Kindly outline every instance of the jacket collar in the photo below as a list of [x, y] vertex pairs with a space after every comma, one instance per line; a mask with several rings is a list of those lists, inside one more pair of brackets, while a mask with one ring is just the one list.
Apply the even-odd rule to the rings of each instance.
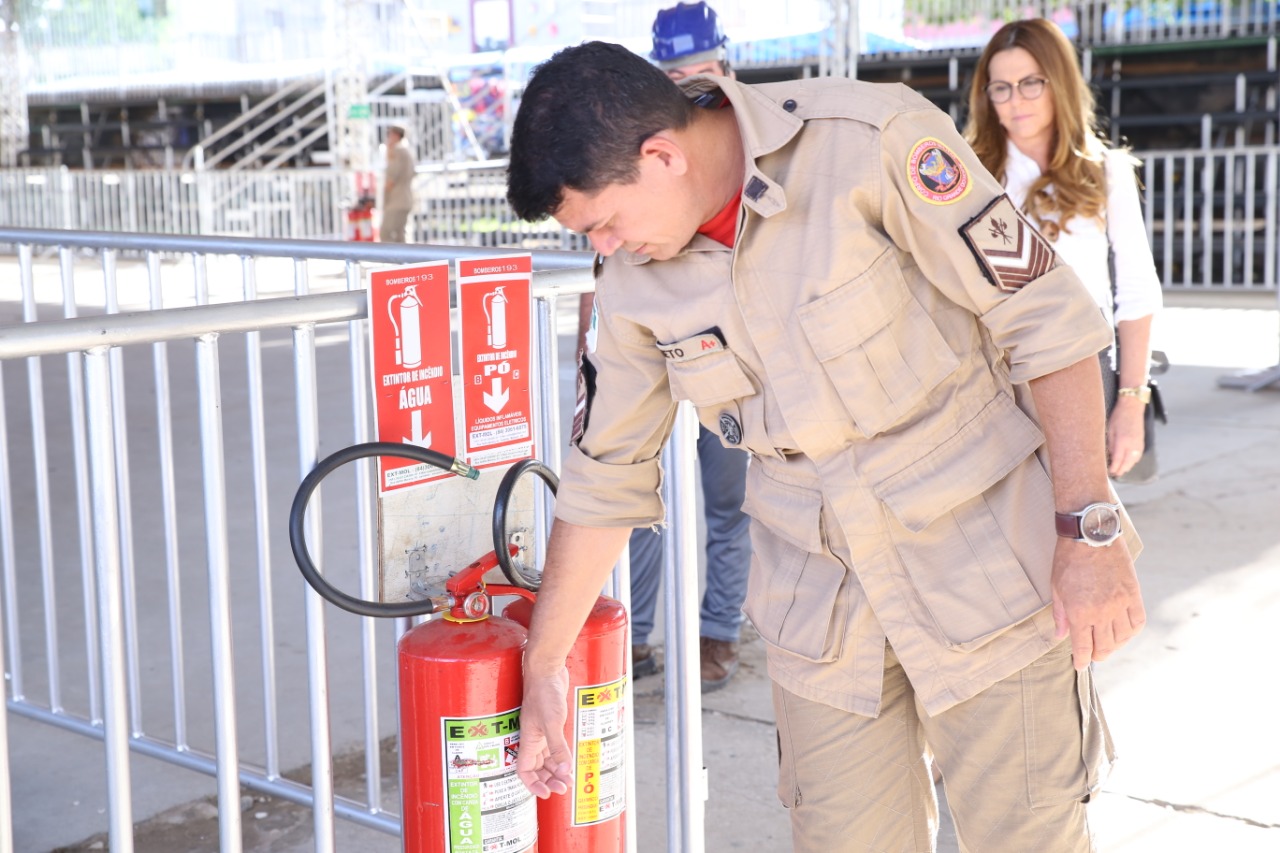
[[758, 214], [766, 218], [786, 209], [786, 197], [782, 186], [760, 170], [756, 160], [780, 149], [795, 137], [803, 125], [802, 119], [780, 106], [756, 89], [725, 78], [708, 76], [695, 76], [681, 82], [681, 89], [693, 100], [707, 99], [709, 107], [718, 93], [733, 106], [741, 135], [747, 163], [744, 178], [742, 203]]
[[[746, 158], [742, 204], [761, 216], [767, 218], [786, 209], [787, 203], [784, 187], [759, 169], [756, 160], [780, 149], [793, 139], [804, 125], [802, 120], [753, 88], [722, 77], [699, 75], [682, 80], [679, 85], [690, 99], [701, 102], [700, 107], [715, 108], [717, 102], [726, 99], [734, 108]], [[702, 234], [696, 235], [680, 253], [715, 251], [728, 251], [727, 247]], [[648, 256], [619, 252], [620, 259], [627, 265], [641, 265], [651, 261]]]

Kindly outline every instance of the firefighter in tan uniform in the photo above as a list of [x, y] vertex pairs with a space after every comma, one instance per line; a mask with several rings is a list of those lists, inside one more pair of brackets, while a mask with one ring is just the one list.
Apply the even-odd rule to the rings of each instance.
[[[947, 116], [907, 88], [823, 79], [746, 87], [724, 79], [696, 78], [679, 90], [660, 72], [619, 46], [591, 43], [563, 51], [536, 72], [523, 96], [513, 137], [507, 197], [523, 218], [550, 216], [587, 235], [604, 259], [597, 272], [597, 335], [582, 374], [584, 413], [564, 465], [544, 580], [526, 652], [520, 775], [539, 796], [563, 792], [571, 779], [565, 721], [565, 655], [632, 528], [662, 522], [659, 458], [679, 400], [691, 400], [703, 425], [751, 456], [744, 509], [752, 518], [753, 560], [745, 610], [767, 645], [781, 749], [779, 795], [790, 810], [796, 851], [931, 850], [938, 820], [929, 763], [941, 768], [962, 848], [971, 851], [1092, 850], [1085, 808], [1113, 756], [1089, 670], [1137, 633], [1146, 619], [1132, 560], [1139, 546], [1107, 480], [1097, 357], [1111, 333], [1082, 285], [983, 171]], [[699, 230], [736, 209], [736, 230], [711, 237]]]

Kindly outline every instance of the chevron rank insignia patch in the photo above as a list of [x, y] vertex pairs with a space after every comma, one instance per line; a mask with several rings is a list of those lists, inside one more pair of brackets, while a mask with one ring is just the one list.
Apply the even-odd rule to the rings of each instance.
[[959, 232], [968, 245], [984, 274], [993, 285], [1003, 291], [1014, 292], [1049, 271], [1054, 266], [1055, 254], [1050, 244], [1018, 210], [1007, 195], [1001, 195], [977, 216], [960, 228]]

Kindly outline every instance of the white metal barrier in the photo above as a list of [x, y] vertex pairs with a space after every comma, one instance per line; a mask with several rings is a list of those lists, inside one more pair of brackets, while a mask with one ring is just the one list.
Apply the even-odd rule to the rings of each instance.
[[1280, 253], [1280, 147], [1239, 147], [1233, 148], [1143, 152], [1144, 213], [1153, 252], [1165, 289], [1277, 290]]
[[[0, 393], [25, 362], [27, 403], [0, 408], [0, 557], [4, 607], [0, 614], [0, 653], [6, 653], [10, 712], [105, 742], [110, 850], [133, 849], [130, 751], [217, 777], [221, 850], [240, 850], [240, 791], [246, 788], [312, 807], [315, 850], [333, 851], [336, 817], [394, 835], [401, 823], [382, 791], [381, 746], [395, 731], [393, 641], [408, 623], [391, 626], [325, 609], [297, 574], [283, 534], [292, 491], [323, 454], [370, 437], [363, 265], [418, 262], [459, 256], [455, 248], [0, 230], [0, 241], [17, 246], [24, 321], [0, 333]], [[335, 583], [356, 590], [373, 569], [372, 478], [353, 464], [354, 487], [338, 482], [325, 492], [312, 548]], [[590, 256], [538, 252], [535, 256], [535, 327], [540, 435], [556, 435], [556, 297], [591, 289]], [[693, 629], [669, 632], [669, 661], [684, 660], [682, 698], [669, 748], [674, 755], [672, 791], [702, 791], [696, 605], [685, 604]], [[331, 758], [337, 749], [362, 751], [366, 768], [363, 796], [336, 795]], [[673, 515], [692, 513], [694, 484], [689, 448], [673, 438]], [[13, 849], [7, 789], [11, 752], [0, 709], [0, 852]], [[679, 849], [701, 850], [701, 799], [692, 805], [672, 800], [673, 834], [697, 840]], [[668, 577], [669, 588], [689, 588], [696, 603], [696, 536], [688, 534], [678, 551], [685, 578]], [[144, 264], [125, 277], [117, 256], [140, 252]], [[291, 767], [310, 767], [310, 785], [285, 776]], [[310, 722], [309, 747], [294, 736], [304, 719]], [[56, 249], [56, 262], [39, 262], [35, 248]], [[61, 355], [66, 373], [44, 371]], [[613, 584], [625, 596], [624, 568]], [[199, 589], [191, 570], [204, 565]], [[191, 640], [207, 624], [206, 641]], [[144, 310], [120, 313], [132, 301]]]
[[330, 170], [274, 170], [270, 172], [188, 171], [167, 170], [79, 171], [62, 168], [0, 170], [0, 227], [49, 228], [90, 231], [120, 231], [138, 233], [227, 235], [282, 239], [340, 239], [345, 229], [344, 200], [349, 182], [343, 173]]
[[590, 251], [590, 246], [586, 236], [562, 229], [553, 219], [537, 223], [522, 222], [512, 211], [506, 200], [506, 161], [489, 161], [475, 164], [461, 163], [419, 167], [414, 183], [415, 208], [411, 224], [414, 239], [425, 243], [549, 250]]
[[[336, 238], [345, 230], [346, 175], [332, 170], [278, 170], [267, 172], [70, 171], [68, 169], [0, 171], [0, 226], [185, 234], [211, 234], [271, 238]], [[1142, 152], [1147, 227], [1163, 286], [1170, 289], [1275, 291], [1280, 280], [1278, 208], [1280, 145]], [[416, 206], [410, 225], [413, 242], [437, 245], [540, 250], [589, 250], [585, 237], [562, 229], [552, 220], [530, 224], [517, 219], [505, 200], [505, 161], [421, 166], [414, 183]]]

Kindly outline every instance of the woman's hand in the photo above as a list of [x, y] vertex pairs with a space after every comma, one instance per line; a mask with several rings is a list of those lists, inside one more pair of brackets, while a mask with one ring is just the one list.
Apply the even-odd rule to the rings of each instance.
[[1117, 400], [1108, 421], [1107, 431], [1108, 435], [1109, 461], [1108, 472], [1113, 478], [1125, 475], [1141, 458], [1145, 448], [1144, 419], [1146, 405], [1134, 397], [1121, 396]]

